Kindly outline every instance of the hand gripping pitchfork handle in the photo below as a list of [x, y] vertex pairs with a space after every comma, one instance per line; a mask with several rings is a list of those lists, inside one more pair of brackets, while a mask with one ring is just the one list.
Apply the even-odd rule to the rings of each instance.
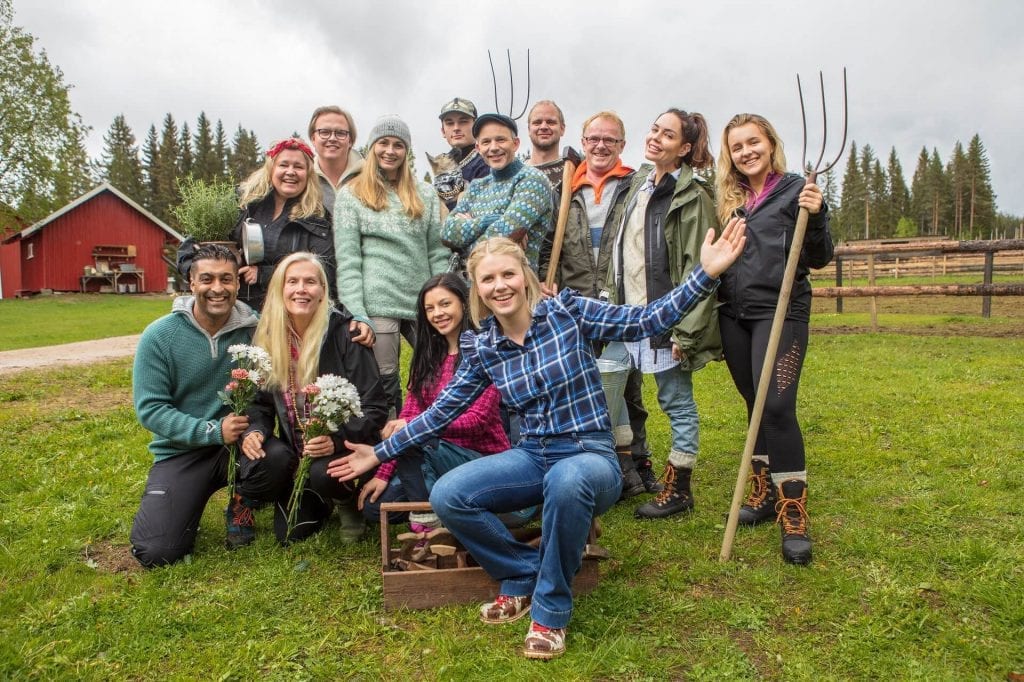
[[562, 154], [565, 159], [561, 185], [561, 192], [558, 215], [551, 254], [545, 279], [545, 285], [550, 288], [553, 284], [556, 276], [566, 228], [572, 192], [572, 181], [580, 156], [570, 147], [566, 147]]
[[[771, 329], [754, 403], [749, 422], [745, 445], [740, 465], [720, 554], [720, 561], [724, 562], [730, 559], [738, 521], [738, 515], [751, 465], [751, 460], [761, 421], [778, 348], [806, 232], [809, 215], [808, 209], [800, 207]], [[821, 88], [823, 123], [823, 134], [822, 149], [814, 168], [810, 168], [806, 160], [807, 127], [803, 96], [799, 76], [797, 78], [803, 124], [803, 166], [808, 169], [806, 184], [814, 183], [818, 174], [826, 172], [836, 165], [841, 157], [845, 146], [847, 131], [847, 97], [846, 72], [844, 67], [843, 76], [844, 93], [843, 98], [843, 138], [840, 151], [832, 162], [822, 169], [821, 165], [827, 142], [827, 121], [823, 80], [823, 75], [819, 73]]]

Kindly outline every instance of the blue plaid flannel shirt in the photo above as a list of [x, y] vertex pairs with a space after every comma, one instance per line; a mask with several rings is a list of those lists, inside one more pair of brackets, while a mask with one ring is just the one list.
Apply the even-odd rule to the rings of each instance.
[[431, 407], [390, 438], [375, 446], [375, 454], [382, 462], [392, 459], [410, 446], [420, 444], [440, 433], [493, 382], [506, 404], [521, 415], [521, 434], [537, 437], [612, 430], [600, 375], [591, 351], [591, 340], [625, 341], [642, 339], [668, 331], [689, 309], [716, 289], [718, 283], [698, 265], [680, 286], [646, 306], [613, 305], [583, 296], [572, 290], [564, 290], [555, 297], [540, 301], [534, 312], [533, 321], [521, 347], [503, 335], [493, 317], [485, 320], [480, 332], [465, 332], [461, 339], [462, 361], [454, 376]]

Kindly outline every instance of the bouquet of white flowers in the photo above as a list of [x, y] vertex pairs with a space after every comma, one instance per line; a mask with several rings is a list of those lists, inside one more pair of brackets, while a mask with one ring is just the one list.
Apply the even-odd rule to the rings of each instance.
[[[337, 432], [350, 417], [363, 417], [359, 395], [355, 387], [346, 379], [330, 374], [319, 376], [315, 383], [303, 387], [304, 405], [299, 421], [304, 443], [316, 437]], [[308, 479], [311, 458], [302, 454], [287, 510], [287, 537], [290, 537], [295, 526], [304, 488]]]

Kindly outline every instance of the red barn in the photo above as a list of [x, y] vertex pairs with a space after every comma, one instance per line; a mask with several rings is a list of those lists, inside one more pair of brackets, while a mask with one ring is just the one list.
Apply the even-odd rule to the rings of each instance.
[[43, 290], [124, 293], [165, 291], [167, 287], [167, 263], [162, 259], [165, 246], [182, 241], [181, 235], [110, 184], [104, 183], [46, 218], [5, 238], [0, 246], [0, 277], [3, 298]]

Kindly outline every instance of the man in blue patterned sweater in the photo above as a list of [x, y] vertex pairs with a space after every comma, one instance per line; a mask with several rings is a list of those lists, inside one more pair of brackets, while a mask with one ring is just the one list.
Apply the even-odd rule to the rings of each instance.
[[502, 114], [490, 113], [476, 118], [473, 128], [477, 151], [490, 168], [490, 175], [473, 181], [448, 217], [442, 231], [442, 240], [451, 248], [467, 255], [478, 241], [498, 236], [508, 237], [522, 246], [532, 268], [537, 269], [541, 244], [548, 229], [552, 210], [551, 186], [542, 172], [525, 164], [515, 156], [520, 144], [516, 122]]

